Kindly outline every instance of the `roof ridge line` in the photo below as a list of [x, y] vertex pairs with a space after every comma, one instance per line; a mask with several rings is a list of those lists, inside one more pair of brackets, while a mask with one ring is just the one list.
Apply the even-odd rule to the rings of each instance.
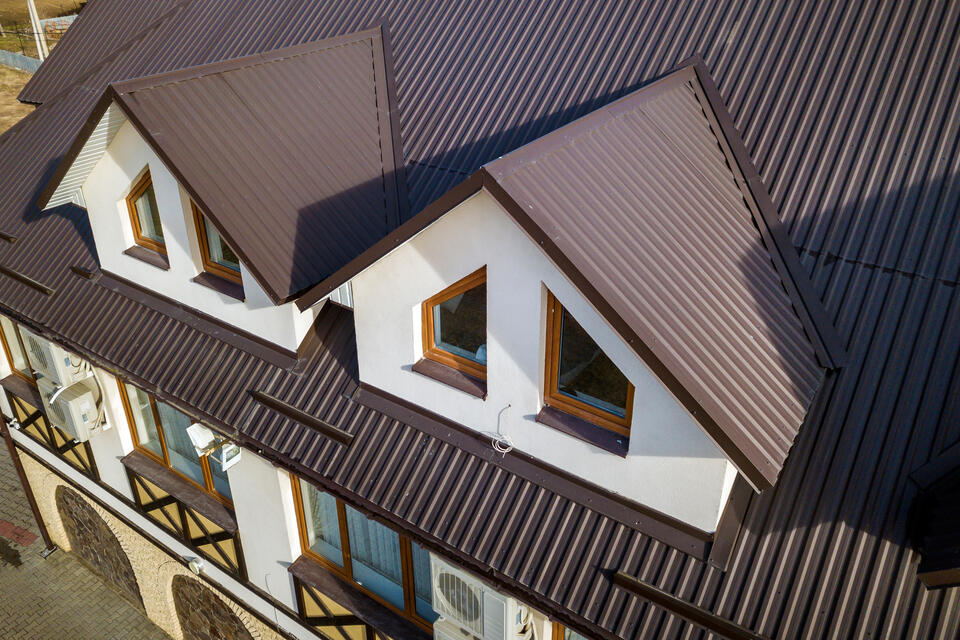
[[55, 102], [61, 99], [69, 93], [79, 88], [84, 88], [96, 93], [102, 93], [104, 89], [93, 87], [81, 87], [90, 77], [116, 59], [120, 54], [128, 51], [133, 45], [142, 41], [150, 31], [154, 30], [163, 22], [167, 21], [173, 13], [184, 8], [196, 0], [182, 0], [149, 24], [119, 47], [110, 55], [105, 58], [82, 74], [77, 80], [49, 99], [37, 104], [45, 104]]
[[233, 70], [239, 70], [259, 65], [272, 63], [340, 47], [374, 37], [379, 34], [380, 25], [367, 29], [269, 50], [244, 56], [213, 61], [114, 82], [108, 84], [120, 95], [134, 91], [158, 87], [192, 79], [197, 79]]

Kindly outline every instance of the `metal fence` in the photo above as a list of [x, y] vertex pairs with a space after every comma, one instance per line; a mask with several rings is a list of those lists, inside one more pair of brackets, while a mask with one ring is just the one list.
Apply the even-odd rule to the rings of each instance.
[[15, 52], [0, 49], [0, 65], [10, 67], [30, 73], [36, 72], [42, 62], [38, 59]]

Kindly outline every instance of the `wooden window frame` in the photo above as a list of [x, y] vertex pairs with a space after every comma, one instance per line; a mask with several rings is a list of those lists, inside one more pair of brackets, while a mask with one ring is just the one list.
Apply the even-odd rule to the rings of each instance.
[[436, 346], [433, 308], [439, 304], [486, 282], [486, 265], [426, 300], [422, 304], [422, 327], [423, 357], [484, 381], [487, 379], [487, 366], [441, 349]]
[[629, 437], [633, 410], [634, 386], [628, 381], [627, 397], [624, 418], [612, 413], [561, 393], [559, 389], [558, 378], [559, 371], [562, 325], [562, 312], [564, 308], [552, 293], [547, 291], [547, 307], [545, 353], [545, 375], [544, 404], [553, 407], [616, 433]]
[[383, 605], [432, 634], [433, 625], [416, 613], [416, 597], [412, 555], [412, 541], [407, 537], [397, 532], [400, 548], [404, 609], [399, 608], [355, 581], [353, 577], [352, 560], [346, 516], [346, 503], [329, 493], [336, 501], [343, 567], [315, 552], [309, 546], [304, 509], [299, 477], [290, 473], [292, 485], [302, 554], [349, 582], [353, 586]]
[[[154, 395], [141, 389], [149, 399], [157, 430], [162, 456], [158, 456], [153, 452], [140, 444], [135, 422], [126, 389], [127, 382], [118, 377], [117, 379], [124, 411], [132, 437], [135, 449], [168, 469], [190, 483], [206, 492], [229, 508], [233, 509], [233, 501], [218, 492], [215, 487], [212, 474], [209, 467], [210, 463], [209, 456], [200, 456], [200, 464], [204, 480], [204, 486], [179, 471], [170, 464], [163, 426]], [[129, 386], [139, 389], [133, 385]]]
[[27, 361], [28, 368], [30, 375], [24, 373], [17, 369], [15, 365], [5, 332], [0, 326], [0, 338], [8, 363], [13, 374], [34, 386], [38, 385], [32, 373], [32, 366], [30, 362], [28, 353], [24, 345], [20, 331], [19, 323], [9, 318], [6, 319], [13, 325], [16, 334], [16, 338], [24, 357]]
[[137, 199], [139, 199], [152, 184], [152, 179], [149, 169], [147, 169], [131, 190], [126, 199], [127, 207], [131, 222], [135, 244], [166, 256], [167, 252], [165, 242], [159, 242], [143, 235], [138, 215], [135, 204]]
[[213, 275], [238, 284], [242, 284], [241, 272], [222, 265], [212, 260], [210, 256], [210, 251], [206, 231], [206, 225], [207, 223], [203, 214], [199, 209], [195, 202], [191, 201], [191, 206], [201, 254], [201, 260], [204, 271]]

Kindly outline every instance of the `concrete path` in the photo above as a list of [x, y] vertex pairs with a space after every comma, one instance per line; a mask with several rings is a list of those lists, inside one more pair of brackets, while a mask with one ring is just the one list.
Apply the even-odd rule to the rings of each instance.
[[5, 445], [0, 441], [0, 637], [4, 640], [169, 640], [168, 636], [157, 627], [140, 611], [105, 583], [74, 555], [58, 549], [45, 560], [39, 555], [44, 546]]

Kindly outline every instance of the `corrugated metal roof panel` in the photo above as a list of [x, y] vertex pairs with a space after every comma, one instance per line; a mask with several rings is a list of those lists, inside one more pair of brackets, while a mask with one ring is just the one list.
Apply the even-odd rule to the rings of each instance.
[[68, 199], [106, 148], [100, 129], [115, 109], [124, 113], [177, 177], [276, 303], [286, 300], [334, 272], [398, 224], [402, 204], [394, 153], [392, 107], [380, 29], [285, 49], [112, 85], [106, 94], [115, 101], [101, 117], [98, 109], [91, 116], [102, 123], [86, 131], [57, 169], [64, 179], [52, 181], [46, 191], [56, 188], [48, 204], [55, 205]]
[[709, 421], [705, 428], [754, 484], [774, 483], [824, 375], [793, 306], [801, 306], [788, 296], [758, 228], [764, 223], [754, 218], [732, 170], [735, 160], [725, 156], [698, 94], [699, 83], [693, 70], [687, 67], [485, 166], [529, 220], [539, 227], [560, 254], [562, 271], [567, 260], [653, 354], [655, 372], [664, 366], [702, 410], [693, 412], [698, 421], [707, 416], [727, 438], [719, 438]]
[[[702, 53], [713, 75], [851, 357], [848, 366], [832, 376], [820, 410], [807, 419], [776, 486], [751, 501], [727, 571], [720, 571], [633, 530], [598, 541], [606, 550], [598, 555], [574, 544], [585, 508], [558, 495], [540, 552], [510, 576], [558, 606], [571, 602], [569, 624], [597, 637], [605, 631], [621, 638], [706, 637], [702, 630], [604, 581], [604, 570], [623, 570], [724, 617], [776, 638], [868, 637], [953, 639], [960, 633], [960, 589], [926, 591], [916, 578], [918, 558], [904, 526], [916, 490], [905, 474], [960, 439], [960, 296], [957, 285], [960, 254], [956, 177], [960, 169], [960, 4], [925, 2], [726, 2], [525, 3], [521, 12], [508, 3], [292, 2], [279, 11], [269, 2], [232, 3], [222, 12], [246, 11], [242, 31], [224, 31], [219, 41], [174, 21], [146, 47], [101, 63], [99, 52], [69, 58], [59, 45], [32, 84], [63, 82], [48, 95], [63, 94], [0, 138], [0, 230], [20, 237], [16, 244], [0, 243], [0, 264], [14, 265], [58, 290], [51, 298], [0, 275], [0, 304], [140, 373], [175, 381], [137, 342], [146, 333], [165, 346], [196, 331], [65, 271], [70, 261], [95, 266], [85, 221], [67, 206], [42, 216], [28, 205], [107, 83], [134, 76], [145, 61], [183, 56], [183, 49], [237, 55], [362, 28], [386, 15], [393, 35], [399, 100], [406, 140], [421, 140], [418, 155], [407, 154], [414, 212], [488, 160], [475, 142], [461, 144], [460, 126], [506, 152], [630, 91], [692, 53]], [[283, 386], [287, 374], [218, 340], [205, 343], [188, 339], [234, 369], [236, 378], [195, 382], [189, 399], [276, 443], [303, 440], [315, 473], [335, 479], [364, 463], [250, 401], [238, 381]], [[360, 407], [340, 425], [377, 444], [395, 443], [396, 453], [361, 505], [384, 516], [395, 506], [401, 509], [434, 457], [417, 454], [442, 448], [438, 440]], [[457, 463], [462, 500], [445, 504], [433, 542], [469, 550], [512, 475], [475, 455], [442, 458]], [[98, 47], [112, 35], [105, 22], [70, 29]], [[96, 89], [64, 92], [77, 77], [100, 65]], [[138, 21], [151, 3], [123, 3]], [[429, 162], [455, 157], [458, 149], [467, 167]], [[572, 32], [586, 32], [585, 47], [570, 47]], [[86, 12], [99, 4], [116, 11], [115, 0], [92, 0]], [[59, 54], [60, 80], [46, 75]], [[310, 368], [303, 377], [337, 378]], [[53, 260], [45, 249], [54, 242], [61, 253]], [[200, 354], [183, 353], [185, 368]]]

